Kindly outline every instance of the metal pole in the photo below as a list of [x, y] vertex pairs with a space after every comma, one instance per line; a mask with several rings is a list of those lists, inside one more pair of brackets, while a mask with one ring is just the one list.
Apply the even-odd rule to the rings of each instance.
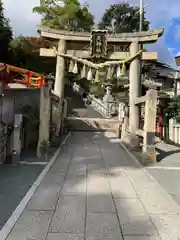
[[142, 30], [143, 22], [144, 8], [144, 0], [140, 0], [140, 20], [139, 29], [140, 33]]

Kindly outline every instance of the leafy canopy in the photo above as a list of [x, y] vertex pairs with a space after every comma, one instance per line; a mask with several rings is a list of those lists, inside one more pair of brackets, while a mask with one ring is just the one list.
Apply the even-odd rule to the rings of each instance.
[[[139, 7], [130, 6], [130, 5], [126, 3], [121, 3], [123, 4], [116, 4], [112, 5], [107, 9], [106, 9], [104, 14], [99, 24], [100, 29], [113, 28], [114, 32], [118, 33], [129, 32], [139, 31], [139, 25], [140, 19], [139, 12]], [[148, 30], [149, 26], [149, 22], [145, 19], [144, 18], [143, 24], [143, 28], [141, 28], [145, 31]]]
[[42, 24], [47, 26], [51, 28], [61, 29], [65, 29], [71, 31], [90, 31], [94, 23], [94, 19], [93, 15], [89, 12], [88, 4], [83, 4], [82, 6], [78, 0], [42, 0], [40, 6], [34, 7], [33, 11], [42, 15], [41, 25]]
[[41, 73], [43, 73], [50, 72], [55, 70], [55, 59], [43, 58], [40, 56], [39, 51], [40, 48], [47, 48], [51, 47], [51, 42], [43, 38], [39, 37], [28, 37], [21, 36], [14, 38], [10, 43], [10, 47], [11, 55], [10, 64], [14, 65]]
[[8, 60], [9, 54], [8, 50], [9, 46], [9, 42], [11, 41], [12, 37], [12, 30], [10, 26], [9, 21], [6, 17], [5, 19], [4, 12], [3, 4], [2, 0], [0, 0], [0, 54], [0, 61], [5, 62]]

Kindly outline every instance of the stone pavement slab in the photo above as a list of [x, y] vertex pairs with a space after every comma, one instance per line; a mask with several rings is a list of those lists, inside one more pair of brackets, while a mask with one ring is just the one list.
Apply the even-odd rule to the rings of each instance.
[[126, 236], [125, 235], [124, 240], [160, 240], [162, 239], [158, 236]]
[[85, 196], [86, 194], [86, 180], [84, 175], [70, 175], [69, 177], [69, 174], [62, 189], [61, 193], [64, 195]]
[[162, 240], [166, 240], [167, 239], [172, 240], [176, 240], [180, 239], [180, 216], [178, 215], [150, 215], [151, 218]]
[[86, 239], [91, 240], [91, 239], [96, 240], [104, 240], [102, 239], [111, 240], [121, 240], [122, 238], [121, 232], [120, 232], [118, 220], [116, 214], [112, 214], [102, 213], [104, 214], [96, 213], [89, 213], [87, 214], [86, 233]]
[[70, 233], [75, 234], [83, 234], [85, 230], [85, 197], [81, 196], [61, 196], [59, 200], [53, 217], [52, 220], [49, 231], [52, 232]]
[[47, 234], [49, 225], [52, 217], [52, 211], [29, 211], [25, 210], [19, 219], [8, 238], [8, 240], [44, 240]]
[[179, 205], [180, 205], [180, 187], [176, 187], [180, 185], [180, 147], [165, 143], [166, 142], [161, 142], [157, 144], [156, 143], [156, 148], [158, 156], [158, 161], [159, 161], [155, 166], [151, 166], [146, 168], [149, 173], [158, 181]]
[[112, 193], [114, 197], [125, 198], [136, 198], [137, 196], [136, 192], [128, 178], [124, 176], [117, 176], [113, 178], [111, 178], [110, 177], [109, 182]]
[[129, 235], [146, 236], [150, 235], [151, 236], [157, 235], [157, 234], [150, 218], [143, 205], [139, 199], [122, 199], [116, 198], [115, 201], [116, 206], [121, 225], [122, 229], [124, 235]]
[[111, 195], [105, 197], [103, 196], [88, 196], [87, 199], [87, 212], [92, 213], [116, 213], [116, 212], [113, 199]]
[[81, 234], [76, 235], [78, 234], [74, 234], [58, 233], [49, 233], [47, 237], [47, 240], [84, 240], [84, 236], [83, 234], [79, 235]]
[[34, 195], [31, 199], [27, 207], [28, 210], [46, 210], [44, 211], [52, 210], [52, 212], [55, 208], [56, 203], [58, 199], [60, 190], [60, 187], [53, 186], [53, 187], [40, 186]]
[[[26, 208], [10, 233], [6, 240], [66, 240], [136, 240], [180, 240], [180, 208], [172, 198], [152, 176], [143, 168], [127, 154], [113, 134], [96, 133], [88, 132], [77, 132], [72, 134], [62, 152], [39, 186]], [[82, 145], [84, 150], [80, 150]]]

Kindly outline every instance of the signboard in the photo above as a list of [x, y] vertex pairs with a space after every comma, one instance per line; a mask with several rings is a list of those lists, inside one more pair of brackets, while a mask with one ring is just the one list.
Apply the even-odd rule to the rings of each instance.
[[95, 58], [105, 58], [107, 54], [107, 31], [105, 30], [92, 30], [91, 39], [90, 48], [91, 56]]

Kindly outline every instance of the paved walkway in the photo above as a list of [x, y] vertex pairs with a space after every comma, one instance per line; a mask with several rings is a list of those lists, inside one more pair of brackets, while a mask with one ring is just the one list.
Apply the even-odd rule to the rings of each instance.
[[54, 164], [44, 178], [10, 233], [7, 240], [123, 240], [148, 240], [152, 239], [157, 240], [176, 240], [180, 239], [180, 208], [152, 176], [127, 154], [121, 146], [113, 134], [75, 132], [68, 140], [61, 153]]
[[169, 144], [167, 144], [163, 142], [156, 144], [156, 146], [158, 157], [159, 162], [156, 164], [146, 169], [152, 174], [154, 178], [156, 178], [159, 182], [166, 190], [179, 205], [180, 205], [180, 188], [176, 186], [180, 186], [180, 147]]

